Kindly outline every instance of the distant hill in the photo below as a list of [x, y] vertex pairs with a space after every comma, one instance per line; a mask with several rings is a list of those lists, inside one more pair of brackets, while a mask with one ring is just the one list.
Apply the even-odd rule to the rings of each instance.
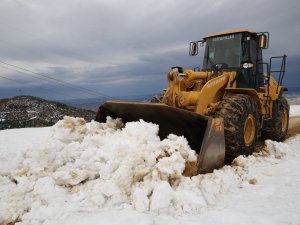
[[13, 98], [3, 99], [0, 100], [0, 130], [5, 129], [14, 128], [33, 127], [46, 126], [50, 126], [54, 124], [65, 116], [82, 117], [86, 120], [89, 121], [95, 118], [96, 112], [91, 110], [81, 109], [61, 103], [52, 101], [45, 100], [40, 98], [29, 96], [18, 96]]

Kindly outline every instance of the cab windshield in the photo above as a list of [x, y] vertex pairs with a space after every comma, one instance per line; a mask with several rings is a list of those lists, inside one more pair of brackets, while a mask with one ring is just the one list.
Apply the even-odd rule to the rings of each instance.
[[227, 35], [208, 38], [206, 41], [206, 46], [204, 58], [203, 63], [203, 69], [210, 70], [212, 69], [213, 65], [221, 64], [225, 64], [228, 68], [236, 67], [240, 67], [241, 57], [241, 42], [242, 34], [240, 33], [238, 34], [233, 34]]

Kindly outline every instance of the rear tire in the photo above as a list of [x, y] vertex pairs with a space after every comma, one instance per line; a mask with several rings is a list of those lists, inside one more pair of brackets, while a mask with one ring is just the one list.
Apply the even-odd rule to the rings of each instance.
[[224, 119], [224, 123], [225, 145], [226, 149], [225, 156], [225, 163], [231, 163], [233, 159], [241, 155], [249, 155], [253, 153], [256, 142], [260, 134], [259, 117], [257, 106], [256, 102], [248, 95], [239, 94], [235, 94], [224, 98], [218, 106], [216, 110], [215, 117], [220, 117]]
[[162, 103], [162, 101], [164, 94], [161, 94], [153, 96], [151, 100], [150, 101], [150, 102], [155, 103]]
[[282, 141], [286, 136], [288, 131], [289, 121], [289, 105], [287, 101], [284, 97], [280, 97], [279, 99], [274, 102], [273, 106], [272, 115], [272, 119], [266, 120], [264, 121], [262, 131], [262, 135], [264, 139], [269, 139], [277, 141]]

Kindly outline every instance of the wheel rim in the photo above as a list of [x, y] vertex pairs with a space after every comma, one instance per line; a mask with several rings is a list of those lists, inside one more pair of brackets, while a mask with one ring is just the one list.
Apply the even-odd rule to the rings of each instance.
[[245, 122], [244, 127], [244, 142], [246, 147], [249, 147], [253, 142], [255, 135], [255, 119], [253, 115], [251, 114], [249, 114]]
[[287, 112], [288, 111], [284, 110], [282, 116], [282, 132], [285, 132], [287, 127]]

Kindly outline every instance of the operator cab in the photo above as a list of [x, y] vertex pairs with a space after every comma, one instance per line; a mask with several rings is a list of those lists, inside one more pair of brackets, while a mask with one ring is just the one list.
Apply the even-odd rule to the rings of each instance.
[[269, 34], [267, 32], [261, 33], [257, 33], [253, 31], [244, 29], [245, 30], [234, 30], [205, 36], [202, 41], [196, 42], [192, 42], [190, 46], [190, 55], [194, 55], [198, 54], [198, 43], [202, 46], [206, 43], [203, 61], [202, 71], [216, 71], [216, 72], [224, 70], [237, 72], [236, 81], [236, 88], [253, 88], [257, 90], [264, 86], [264, 79], [262, 49], [268, 47], [268, 38]]
[[242, 54], [241, 47], [241, 34], [229, 34], [231, 35], [227, 35], [221, 36], [208, 38], [206, 41], [206, 46], [204, 55], [203, 66], [203, 70], [210, 70], [214, 69], [213, 67], [217, 65], [222, 65], [224, 69], [233, 68], [240, 68], [241, 60], [241, 52]]

